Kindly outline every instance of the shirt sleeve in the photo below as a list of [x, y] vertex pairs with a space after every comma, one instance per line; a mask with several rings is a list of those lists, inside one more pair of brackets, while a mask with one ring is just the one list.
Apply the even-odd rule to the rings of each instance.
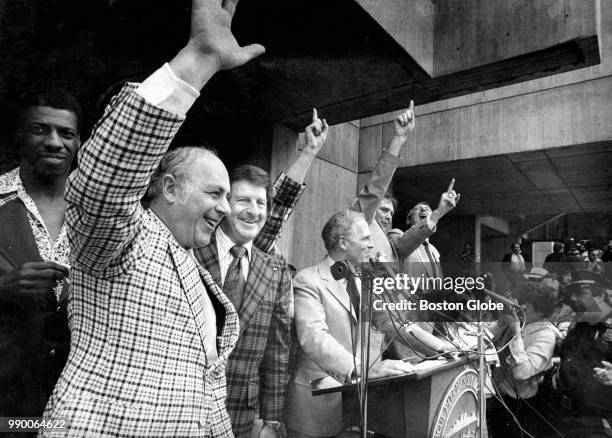
[[554, 333], [549, 329], [543, 329], [527, 336], [525, 341], [521, 335], [511, 342], [509, 346], [511, 354], [506, 360], [511, 365], [514, 378], [518, 380], [525, 380], [545, 371], [549, 368], [554, 349], [555, 343]]
[[200, 94], [197, 90], [187, 83], [178, 78], [167, 63], [166, 63], [137, 87], [136, 92], [150, 104], [159, 108], [180, 116], [184, 116], [191, 107]]

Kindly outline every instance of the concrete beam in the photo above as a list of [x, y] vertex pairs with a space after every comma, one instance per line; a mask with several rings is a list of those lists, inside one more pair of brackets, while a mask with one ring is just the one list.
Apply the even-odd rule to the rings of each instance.
[[383, 1], [377, 0], [355, 0], [370, 16], [376, 20], [379, 24], [419, 65], [424, 71], [433, 76], [434, 5], [431, 0], [387, 0]]
[[503, 234], [508, 235], [510, 234], [510, 225], [504, 218], [491, 216], [480, 216], [477, 218], [477, 222]]
[[612, 124], [609, 119], [612, 112], [612, 75], [592, 80], [486, 102], [479, 104], [420, 115], [417, 107], [417, 126], [416, 135], [409, 138], [402, 152], [404, 159], [403, 166], [410, 166], [441, 162], [583, 144], [603, 142], [612, 140]]
[[596, 35], [596, 8], [598, 0], [459, 0], [437, 0], [436, 5], [434, 40], [434, 76], [440, 76], [545, 49], [573, 40]]

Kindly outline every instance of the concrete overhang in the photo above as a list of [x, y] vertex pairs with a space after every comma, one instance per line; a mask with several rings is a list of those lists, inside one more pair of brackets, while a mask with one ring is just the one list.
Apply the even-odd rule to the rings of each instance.
[[[205, 88], [184, 129], [189, 137], [203, 138], [213, 130], [220, 131], [230, 126], [279, 122], [300, 130], [307, 124], [311, 107], [319, 107], [321, 116], [333, 124], [391, 111], [407, 106], [411, 98], [420, 104], [532, 79], [599, 63], [597, 0], [336, 0], [332, 1], [312, 0], [241, 0], [236, 13], [233, 30], [242, 44], [258, 42], [266, 46], [267, 54], [242, 68], [220, 74]], [[172, 55], [187, 39], [190, 1], [146, 0], [103, 0], [84, 2], [73, 0], [44, 0], [37, 2], [20, 1], [2, 3], [0, 41], [4, 66], [0, 76], [1, 95], [40, 78], [59, 82], [75, 92], [85, 107], [93, 107], [111, 84], [128, 79], [140, 79]]]
[[546, 149], [532, 152], [512, 153], [485, 157], [401, 168], [397, 170], [393, 185], [394, 193], [400, 201], [398, 212], [408, 211], [415, 203], [425, 200], [434, 206], [452, 178], [456, 179], [455, 190], [461, 194], [461, 201], [452, 214], [483, 216], [499, 216], [514, 221], [518, 215], [541, 215], [548, 217], [564, 213], [581, 213], [612, 212], [612, 144], [607, 142]]

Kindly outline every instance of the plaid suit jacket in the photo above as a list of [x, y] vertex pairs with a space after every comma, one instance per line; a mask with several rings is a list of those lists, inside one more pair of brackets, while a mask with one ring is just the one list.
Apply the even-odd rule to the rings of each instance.
[[[235, 436], [250, 436], [255, 410], [259, 403], [259, 417], [268, 420], [282, 420], [288, 376], [289, 355], [291, 343], [291, 327], [293, 320], [293, 295], [290, 271], [281, 256], [265, 253], [253, 245], [245, 290], [240, 308], [237, 309], [240, 321], [240, 336], [227, 364], [227, 406]], [[196, 250], [196, 258], [211, 274], [214, 280], [220, 285], [221, 277], [216, 244], [214, 240], [207, 246]]]
[[[174, 436], [232, 436], [231, 427], [224, 403], [226, 395], [225, 365], [238, 336], [238, 319], [232, 305], [215, 283], [209, 273], [200, 266], [195, 271], [189, 256], [155, 214], [141, 207], [139, 201], [146, 189], [149, 179], [182, 122], [182, 118], [150, 105], [134, 92], [135, 84], [128, 85], [113, 100], [80, 153], [78, 170], [70, 176], [66, 198], [68, 203], [67, 216], [72, 258], [72, 290], [69, 313], [72, 342], [69, 358], [46, 409], [45, 418], [64, 418], [69, 426], [64, 436]], [[201, 296], [200, 278], [208, 291], [223, 326], [217, 340], [219, 360], [208, 367], [205, 349], [206, 344]]]

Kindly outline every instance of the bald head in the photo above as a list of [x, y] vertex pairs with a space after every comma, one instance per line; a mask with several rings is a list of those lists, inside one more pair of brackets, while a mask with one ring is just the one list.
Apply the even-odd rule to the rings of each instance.
[[152, 199], [151, 208], [168, 228], [180, 245], [186, 248], [197, 248], [207, 245], [213, 232], [225, 215], [229, 213], [229, 205], [227, 199], [230, 189], [228, 172], [221, 160], [211, 151], [204, 148], [186, 147], [171, 151], [164, 156], [151, 180], [148, 193]]

